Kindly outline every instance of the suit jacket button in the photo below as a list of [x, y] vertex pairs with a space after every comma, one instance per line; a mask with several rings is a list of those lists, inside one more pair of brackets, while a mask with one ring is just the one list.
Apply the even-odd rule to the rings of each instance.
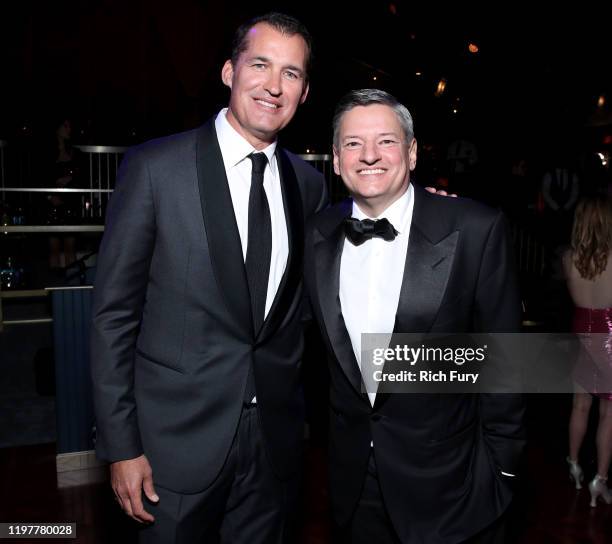
[[381, 415], [376, 413], [371, 415], [371, 421], [376, 422], [380, 421], [382, 417]]

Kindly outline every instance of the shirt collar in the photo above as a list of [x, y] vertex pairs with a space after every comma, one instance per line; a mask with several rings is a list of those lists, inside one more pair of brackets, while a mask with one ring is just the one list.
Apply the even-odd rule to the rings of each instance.
[[[225, 167], [227, 171], [241, 162], [252, 153], [258, 152], [247, 140], [232, 127], [226, 117], [228, 108], [223, 108], [216, 117], [215, 122], [215, 128]], [[276, 170], [272, 167], [275, 162], [275, 153], [277, 142], [275, 141], [261, 151], [267, 156], [271, 172]]]
[[352, 217], [360, 220], [365, 219], [379, 219], [386, 218], [394, 227], [400, 233], [407, 231], [410, 220], [410, 210], [411, 204], [414, 198], [414, 190], [412, 184], [409, 183], [407, 190], [394, 202], [377, 218], [371, 218], [361, 210], [355, 201], [353, 201]]

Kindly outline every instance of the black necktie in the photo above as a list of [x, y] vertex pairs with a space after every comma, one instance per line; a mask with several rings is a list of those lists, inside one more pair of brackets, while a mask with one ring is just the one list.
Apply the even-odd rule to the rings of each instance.
[[265, 167], [268, 159], [264, 153], [254, 153], [249, 156], [252, 162], [251, 184], [249, 197], [248, 218], [248, 232], [247, 251], [245, 265], [251, 301], [253, 323], [255, 335], [259, 332], [264, 320], [272, 246], [272, 235], [270, 211], [263, 184]]
[[366, 219], [360, 220], [351, 217], [345, 218], [345, 232], [346, 236], [353, 244], [357, 246], [362, 244], [373, 237], [379, 237], [387, 241], [391, 241], [396, 237], [398, 233], [390, 222], [385, 218], [377, 220]]

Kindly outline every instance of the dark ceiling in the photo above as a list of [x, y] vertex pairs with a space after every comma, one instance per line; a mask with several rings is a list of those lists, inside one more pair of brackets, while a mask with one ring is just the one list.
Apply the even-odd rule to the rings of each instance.
[[[553, 147], [599, 129], [593, 126], [607, 121], [608, 104], [597, 108], [600, 95], [611, 101], [610, 68], [612, 50], [606, 15], [582, 5], [563, 12], [558, 8], [536, 17], [531, 9], [519, 7], [453, 11], [433, 4], [426, 14], [412, 3], [398, 0], [394, 2], [344, 2], [285, 4], [280, 8], [304, 20], [314, 36], [316, 57], [309, 99], [283, 137], [296, 150], [328, 151], [330, 119], [336, 100], [350, 88], [374, 86], [394, 92], [413, 112], [418, 139], [445, 141], [459, 132], [496, 146]], [[84, 139], [96, 139], [95, 143], [126, 143], [195, 126], [223, 105], [228, 96], [218, 77], [234, 27], [245, 18], [279, 6], [269, 2], [258, 3], [256, 11], [244, 1], [231, 4], [193, 0], [135, 0], [24, 2], [0, 22], [3, 84], [0, 88], [0, 137], [10, 137], [26, 127], [26, 131], [43, 132], [56, 117], [67, 112], [81, 124]], [[441, 78], [447, 82], [443, 95], [436, 97], [434, 93]], [[478, 54], [468, 52], [468, 43], [478, 45]]]

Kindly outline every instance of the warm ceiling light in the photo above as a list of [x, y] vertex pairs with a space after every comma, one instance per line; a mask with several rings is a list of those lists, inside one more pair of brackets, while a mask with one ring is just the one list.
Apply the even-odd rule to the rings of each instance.
[[421, 76], [422, 74], [422, 72], [418, 71], [414, 74], [417, 76]]
[[470, 53], [474, 54], [478, 53], [479, 49], [479, 48], [475, 43], [471, 42], [468, 45], [468, 49]]
[[598, 98], [597, 105], [599, 108], [603, 108], [603, 107], [605, 104], [605, 95], [600, 95]]
[[377, 80], [377, 76], [373, 76], [373, 81], [376, 81]]
[[434, 93], [436, 97], [440, 97], [444, 92], [446, 87], [447, 81], [445, 78], [441, 78], [439, 82], [438, 83], [435, 93]]

